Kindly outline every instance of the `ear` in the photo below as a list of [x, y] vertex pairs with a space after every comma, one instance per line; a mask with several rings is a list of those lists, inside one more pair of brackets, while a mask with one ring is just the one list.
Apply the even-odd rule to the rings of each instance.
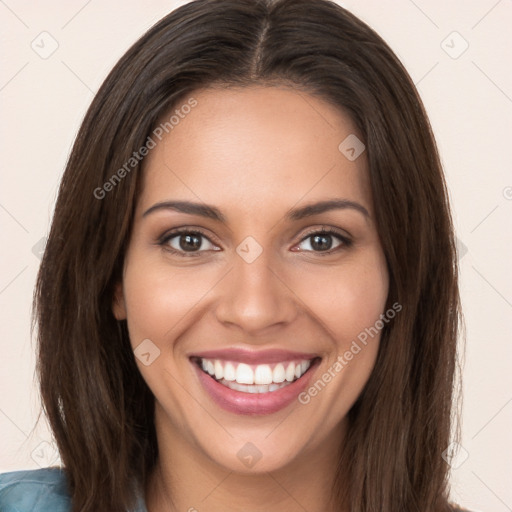
[[115, 286], [113, 298], [112, 303], [112, 310], [114, 315], [117, 320], [123, 320], [127, 318], [126, 309], [123, 290], [122, 283], [117, 283]]

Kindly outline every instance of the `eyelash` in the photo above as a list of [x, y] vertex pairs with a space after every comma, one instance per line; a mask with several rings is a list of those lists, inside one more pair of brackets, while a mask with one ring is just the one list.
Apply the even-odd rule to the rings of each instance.
[[[187, 234], [199, 236], [206, 238], [211, 243], [212, 243], [208, 236], [200, 230], [185, 227], [183, 228], [178, 228], [169, 233], [165, 233], [158, 241], [158, 244], [165, 250], [175, 255], [186, 258], [191, 257], [199, 257], [204, 251], [188, 252], [179, 251], [169, 246], [168, 242], [172, 239], [182, 234]], [[322, 256], [327, 256], [345, 248], [351, 247], [353, 242], [347, 237], [336, 230], [331, 228], [323, 228], [313, 230], [305, 234], [299, 243], [303, 242], [307, 239], [315, 235], [330, 235], [338, 238], [342, 245], [328, 251], [298, 251], [301, 252], [312, 252]]]

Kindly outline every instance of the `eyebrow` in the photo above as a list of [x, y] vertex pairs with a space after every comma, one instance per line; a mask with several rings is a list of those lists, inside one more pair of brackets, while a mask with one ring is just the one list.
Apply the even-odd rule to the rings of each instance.
[[[285, 220], [292, 221], [296, 221], [332, 210], [341, 209], [349, 209], [356, 210], [369, 219], [370, 215], [367, 209], [359, 203], [344, 199], [330, 199], [309, 204], [302, 207], [289, 210], [285, 215]], [[155, 204], [145, 211], [142, 216], [145, 217], [154, 212], [162, 210], [171, 210], [188, 214], [197, 215], [227, 224], [227, 219], [217, 207], [210, 205], [186, 201], [164, 201]]]

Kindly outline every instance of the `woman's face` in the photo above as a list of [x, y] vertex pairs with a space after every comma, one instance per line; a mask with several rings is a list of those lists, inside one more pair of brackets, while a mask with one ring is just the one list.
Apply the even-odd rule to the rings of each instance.
[[134, 225], [114, 308], [117, 319], [126, 319], [138, 367], [156, 399], [155, 419], [159, 441], [182, 447], [199, 459], [212, 461], [230, 470], [262, 472], [286, 467], [326, 450], [331, 454], [343, 435], [347, 414], [370, 376], [377, 355], [382, 321], [388, 290], [388, 272], [376, 229], [365, 151], [352, 120], [321, 99], [283, 87], [252, 87], [240, 89], [207, 89], [193, 94], [195, 107], [181, 109], [168, 131], [146, 157], [142, 191], [136, 206]]

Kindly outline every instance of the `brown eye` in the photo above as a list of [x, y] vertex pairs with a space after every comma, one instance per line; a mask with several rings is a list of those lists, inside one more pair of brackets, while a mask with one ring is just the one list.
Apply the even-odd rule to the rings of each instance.
[[168, 233], [160, 239], [159, 244], [171, 253], [186, 257], [189, 256], [198, 256], [202, 253], [209, 250], [219, 250], [202, 232], [191, 230], [181, 230]]
[[[317, 252], [322, 253], [329, 252], [334, 252], [341, 247], [348, 247], [351, 245], [351, 241], [345, 236], [334, 230], [321, 230], [308, 234], [301, 242], [303, 245], [307, 240], [306, 248], [300, 249], [302, 251]], [[333, 247], [335, 243], [333, 239], [338, 239], [338, 244]]]

